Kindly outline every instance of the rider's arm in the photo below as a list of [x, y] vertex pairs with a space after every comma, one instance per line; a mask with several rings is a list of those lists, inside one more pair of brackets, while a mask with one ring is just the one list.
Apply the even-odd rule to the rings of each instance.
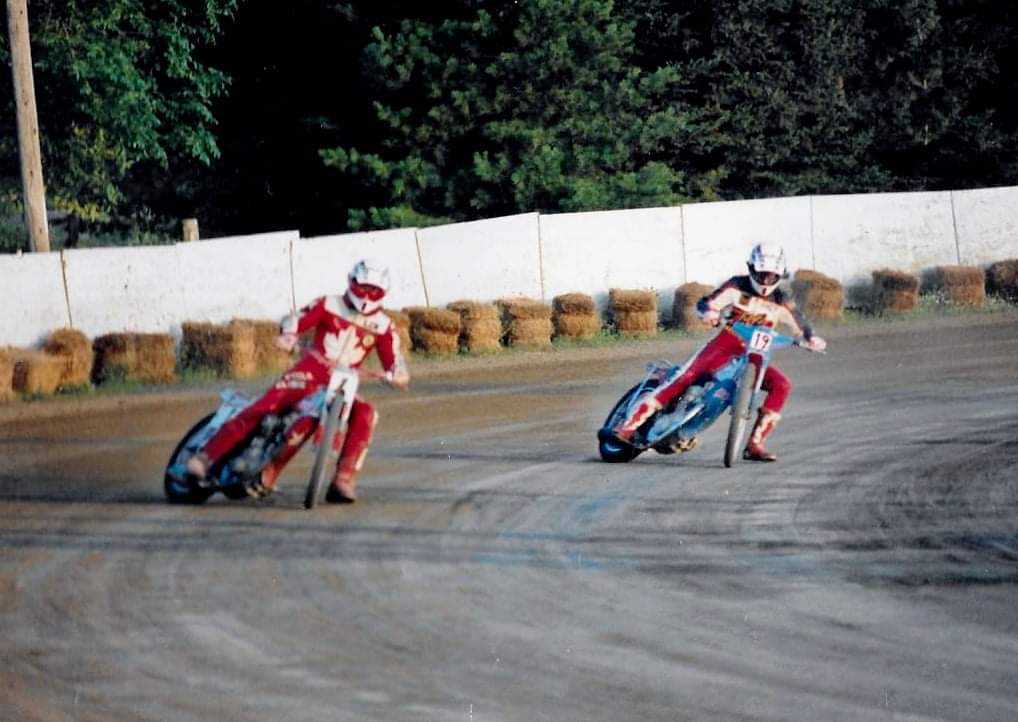
[[375, 347], [385, 373], [386, 379], [390, 385], [397, 389], [404, 390], [409, 387], [409, 371], [401, 349], [401, 344], [399, 336], [394, 326], [390, 324], [387, 330], [377, 336]]
[[699, 300], [696, 306], [696, 312], [703, 320], [718, 319], [722, 311], [735, 303], [741, 296], [743, 292], [737, 287], [736, 278], [731, 278], [712, 292]]
[[300, 309], [298, 313], [286, 316], [281, 322], [280, 329], [281, 335], [291, 335], [296, 336], [318, 325], [325, 316], [326, 312], [326, 297], [321, 297]]
[[799, 336], [808, 341], [813, 337], [813, 330], [811, 326], [792, 299], [786, 296], [778, 289], [775, 300], [778, 304], [779, 322], [784, 324], [794, 331], [795, 335]]

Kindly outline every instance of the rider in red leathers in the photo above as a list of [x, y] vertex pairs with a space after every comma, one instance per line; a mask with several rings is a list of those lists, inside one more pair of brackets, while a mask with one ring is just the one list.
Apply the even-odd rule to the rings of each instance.
[[[810, 350], [823, 351], [827, 343], [815, 334], [792, 302], [778, 286], [788, 275], [783, 249], [773, 244], [758, 244], [753, 248], [748, 263], [748, 275], [734, 276], [698, 302], [697, 311], [701, 318], [713, 326], [725, 324], [725, 328], [711, 339], [687, 367], [679, 367], [657, 388], [638, 401], [632, 411], [613, 431], [616, 437], [625, 442], [629, 441], [637, 429], [655, 413], [683, 394], [699, 377], [716, 371], [744, 351], [744, 342], [727, 327], [737, 321], [746, 324], [773, 327], [780, 323], [787, 326], [803, 339]], [[764, 448], [764, 442], [773, 431], [781, 417], [781, 411], [792, 388], [787, 376], [773, 365], [769, 365], [763, 378], [762, 388], [768, 395], [761, 407], [744, 454], [745, 460], [776, 461], [776, 455]]]
[[[399, 336], [389, 317], [381, 311], [381, 303], [389, 288], [389, 270], [360, 260], [348, 275], [348, 288], [343, 295], [323, 296], [283, 320], [278, 345], [287, 350], [294, 349], [300, 334], [313, 330], [313, 339], [300, 358], [266, 393], [224, 424], [186, 464], [187, 472], [200, 479], [252, 431], [265, 416], [286, 411], [327, 383], [333, 367], [359, 368], [372, 349], [378, 353], [387, 383], [403, 391], [409, 384], [409, 375], [400, 348]], [[356, 499], [356, 475], [363, 463], [378, 417], [372, 405], [358, 397], [351, 408], [345, 439], [337, 438], [332, 441], [341, 451], [337, 469], [326, 496], [327, 502], [352, 504]], [[298, 451], [317, 426], [317, 418], [301, 415], [286, 432], [286, 445], [262, 472], [260, 482], [248, 490], [252, 496], [262, 496], [271, 492], [283, 467]]]

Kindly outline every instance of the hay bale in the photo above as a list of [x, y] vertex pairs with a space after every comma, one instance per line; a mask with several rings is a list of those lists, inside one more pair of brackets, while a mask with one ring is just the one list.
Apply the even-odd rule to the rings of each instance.
[[679, 286], [675, 289], [672, 312], [672, 325], [676, 328], [689, 332], [700, 332], [712, 328], [700, 319], [696, 312], [697, 303], [714, 289], [710, 285], [694, 282], [689, 282]]
[[12, 349], [0, 348], [0, 402], [5, 402], [10, 401], [16, 398], [13, 389], [13, 378], [15, 363]]
[[61, 356], [51, 355], [44, 352], [18, 349], [14, 354], [14, 366], [12, 380], [12, 389], [18, 393], [50, 395], [54, 394], [59, 388], [66, 369], [66, 360]]
[[576, 339], [588, 339], [597, 335], [601, 330], [602, 322], [593, 299], [590, 295], [578, 293], [568, 293], [554, 297], [552, 303], [552, 320], [555, 336], [563, 338]]
[[414, 349], [425, 353], [440, 354], [453, 354], [459, 350], [459, 333], [453, 334], [424, 327], [412, 327], [411, 333], [414, 346]]
[[169, 334], [125, 333], [111, 333], [93, 339], [94, 360], [92, 374], [93, 383], [99, 384], [116, 380], [146, 383], [169, 383], [176, 379], [176, 362], [173, 339]]
[[496, 351], [501, 348], [502, 326], [499, 316], [499, 308], [494, 304], [485, 304], [468, 301], [456, 301], [446, 305], [449, 310], [459, 314], [461, 323], [460, 340], [460, 346], [462, 350], [475, 353]]
[[68, 328], [53, 331], [43, 344], [42, 349], [47, 354], [59, 357], [64, 361], [64, 370], [60, 383], [60, 388], [71, 388], [89, 385], [90, 381], [93, 359], [92, 345], [87, 336], [80, 331]]
[[957, 266], [938, 266], [929, 270], [924, 279], [924, 291], [935, 294], [946, 303], [959, 306], [974, 307], [981, 307], [985, 305], [986, 296], [985, 279], [983, 271], [977, 267]]
[[499, 309], [497, 305], [492, 303], [481, 303], [463, 300], [447, 303], [447, 309], [459, 314], [462, 321], [471, 320], [499, 320]]
[[464, 321], [460, 337], [460, 345], [463, 350], [472, 353], [485, 353], [501, 350], [502, 324], [498, 318], [488, 319], [470, 319]]
[[872, 300], [873, 312], [877, 313], [910, 311], [918, 308], [919, 286], [919, 280], [915, 275], [890, 269], [881, 269], [872, 272], [873, 281]]
[[540, 348], [550, 346], [552, 334], [552, 323], [550, 318], [519, 317], [510, 319], [506, 327], [506, 340], [508, 345], [515, 347]]
[[520, 297], [514, 298], [500, 299], [497, 304], [501, 311], [502, 318], [505, 324], [513, 320], [545, 320], [550, 322], [552, 311], [551, 307], [536, 299]]
[[588, 316], [596, 314], [597, 310], [594, 300], [590, 295], [579, 293], [568, 293], [554, 297], [552, 305], [554, 314]]
[[410, 334], [412, 345], [414, 350], [430, 353], [448, 354], [458, 351], [460, 330], [460, 314], [448, 310], [423, 307], [410, 307], [405, 310], [410, 320]]
[[795, 272], [792, 282], [792, 294], [804, 314], [807, 318], [819, 320], [837, 320], [842, 318], [845, 298], [845, 293], [842, 284], [835, 279], [818, 272], [806, 269], [801, 269]]
[[577, 339], [587, 339], [595, 337], [601, 332], [602, 326], [601, 318], [596, 314], [559, 313], [554, 315], [553, 322], [555, 335], [562, 338]]
[[392, 322], [400, 343], [400, 348], [405, 352], [409, 352], [412, 348], [412, 343], [410, 333], [410, 319], [408, 315], [401, 311], [390, 309], [383, 309], [383, 312], [389, 317]]
[[991, 294], [1013, 303], [1018, 302], [1018, 259], [1012, 259], [995, 262], [988, 267], [986, 273], [986, 289]]
[[280, 372], [289, 368], [293, 362], [293, 357], [291, 353], [280, 348], [276, 345], [280, 332], [280, 322], [264, 319], [244, 319], [236, 318], [230, 321], [230, 325], [249, 326], [253, 337], [253, 352], [254, 364], [257, 372]]
[[609, 289], [609, 305], [613, 312], [621, 312], [628, 313], [657, 311], [657, 295], [655, 291], [641, 290]]
[[654, 336], [658, 333], [658, 320], [656, 311], [616, 311], [614, 320], [616, 329], [620, 335], [645, 337]]
[[507, 345], [515, 347], [545, 347], [551, 345], [552, 327], [552, 307], [534, 299], [521, 297], [502, 299], [497, 302], [501, 312], [505, 338]]
[[230, 378], [249, 378], [257, 374], [254, 343], [254, 328], [253, 324], [235, 323], [221, 325], [203, 322], [183, 322], [182, 327], [182, 335], [179, 354], [179, 363], [181, 368], [212, 371], [220, 376]]

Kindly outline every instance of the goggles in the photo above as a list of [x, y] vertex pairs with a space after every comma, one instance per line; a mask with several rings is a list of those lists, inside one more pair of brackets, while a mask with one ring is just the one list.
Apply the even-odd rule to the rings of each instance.
[[385, 295], [385, 291], [383, 288], [369, 284], [362, 284], [355, 281], [350, 281], [350, 291], [357, 296], [372, 301], [379, 301], [383, 299]]

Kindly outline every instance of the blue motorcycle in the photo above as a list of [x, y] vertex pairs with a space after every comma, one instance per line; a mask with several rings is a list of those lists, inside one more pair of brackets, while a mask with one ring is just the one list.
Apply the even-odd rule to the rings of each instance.
[[[744, 352], [711, 375], [698, 379], [678, 399], [653, 415], [637, 429], [630, 442], [626, 443], [614, 436], [612, 431], [631, 411], [642, 397], [662, 384], [667, 377], [684, 372], [691, 364], [699, 350], [679, 369], [667, 362], [657, 361], [648, 364], [646, 375], [641, 382], [627, 391], [615, 405], [597, 434], [601, 460], [611, 463], [623, 463], [631, 461], [649, 448], [664, 454], [682, 453], [696, 446], [697, 436], [708, 428], [727, 410], [731, 409], [731, 418], [724, 454], [724, 465], [729, 468], [741, 457], [746, 443], [751, 414], [757, 405], [764, 374], [774, 350], [800, 344], [795, 338], [777, 333], [774, 329], [736, 322], [727, 327], [742, 339], [745, 345]], [[753, 356], [759, 357], [759, 365], [750, 362]]]

